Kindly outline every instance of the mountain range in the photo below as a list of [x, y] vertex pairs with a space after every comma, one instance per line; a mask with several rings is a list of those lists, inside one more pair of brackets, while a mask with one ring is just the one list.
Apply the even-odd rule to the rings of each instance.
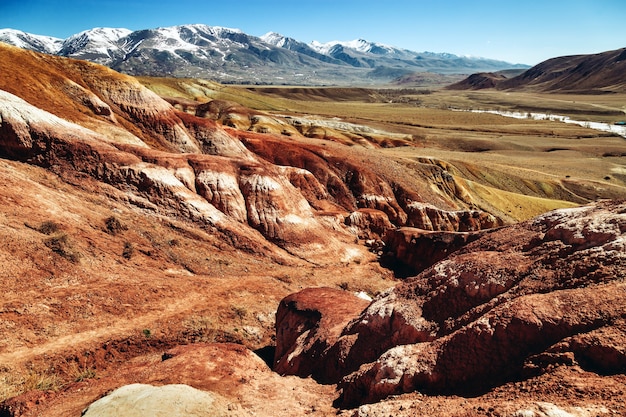
[[459, 56], [449, 53], [415, 52], [361, 39], [347, 42], [307, 43], [272, 32], [260, 37], [249, 35], [237, 29], [195, 24], [133, 31], [119, 28], [96, 28], [84, 31], [64, 39], [28, 33], [12, 29], [0, 29], [0, 41], [34, 51], [91, 61], [131, 75], [165, 76], [206, 78], [225, 83], [325, 85], [382, 84], [409, 73], [428, 72], [447, 74], [466, 74], [514, 68], [529, 68], [525, 65], [484, 58]]

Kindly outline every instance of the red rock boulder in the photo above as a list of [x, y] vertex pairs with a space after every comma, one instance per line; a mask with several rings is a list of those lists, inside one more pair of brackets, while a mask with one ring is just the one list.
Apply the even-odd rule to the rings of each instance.
[[[297, 375], [303, 377], [311, 376], [325, 382], [336, 380], [340, 377], [339, 373], [343, 366], [339, 366], [341, 358], [328, 355], [328, 351], [335, 343], [349, 320], [357, 315], [370, 303], [349, 292], [330, 288], [308, 288], [284, 298], [280, 303], [276, 315], [276, 347], [274, 363], [274, 370], [283, 375]], [[324, 357], [330, 360], [325, 362]]]

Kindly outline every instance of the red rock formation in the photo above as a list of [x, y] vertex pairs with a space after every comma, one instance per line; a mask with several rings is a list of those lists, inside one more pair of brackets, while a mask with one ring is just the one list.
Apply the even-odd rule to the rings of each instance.
[[[417, 390], [430, 393], [476, 393], [509, 380], [522, 378], [541, 371], [553, 363], [576, 364], [605, 372], [624, 372], [626, 368], [626, 352], [618, 345], [624, 342], [626, 247], [626, 202], [607, 201], [579, 208], [558, 210], [520, 224], [484, 233], [451, 255], [378, 297], [357, 317], [346, 325], [338, 339], [334, 337], [318, 343], [332, 346], [320, 357], [292, 354], [293, 373], [327, 363], [338, 364], [335, 370], [315, 374], [318, 379], [334, 381], [338, 374], [345, 375], [338, 386], [342, 389], [341, 401], [344, 406], [376, 401], [390, 395]], [[292, 334], [290, 338], [297, 341], [299, 334]], [[315, 327], [318, 323], [314, 321], [307, 328]]]
[[[426, 230], [445, 231], [473, 231], [491, 228], [502, 225], [502, 221], [491, 214], [476, 210], [448, 210], [424, 203], [421, 194], [407, 185], [401, 185], [394, 180], [390, 181], [367, 164], [359, 165], [351, 158], [341, 154], [336, 155], [330, 150], [323, 147], [291, 142], [278, 141], [274, 138], [260, 137], [248, 134], [242, 134], [243, 140], [246, 146], [256, 154], [276, 164], [302, 168], [313, 174], [322, 190], [313, 197], [306, 197], [313, 207], [327, 207], [319, 202], [320, 195], [351, 214], [345, 223], [355, 226], [358, 234], [367, 239], [383, 236], [385, 231], [396, 227], [411, 226]], [[457, 190], [458, 186], [441, 167], [429, 164], [425, 174], [442, 183], [442, 187], [448, 195], [466, 197], [467, 190]], [[370, 218], [376, 212], [377, 219]]]
[[293, 294], [283, 299], [279, 305], [276, 315], [276, 347], [274, 363], [274, 370], [280, 374], [297, 375], [303, 377], [312, 376], [326, 382], [341, 377], [333, 373], [343, 368], [337, 363], [327, 363], [322, 358], [329, 358], [328, 351], [335, 342], [349, 319], [363, 310], [370, 303], [348, 292], [329, 288], [308, 288], [298, 293]]
[[364, 239], [380, 239], [385, 233], [393, 228], [393, 226], [389, 220], [388, 216], [382, 211], [373, 209], [360, 209], [351, 213], [345, 220], [346, 225], [350, 226], [356, 229], [359, 238]]
[[[307, 184], [309, 190], [320, 188], [313, 177], [301, 170], [275, 166], [254, 156], [234, 138], [215, 126], [208, 126], [205, 121], [186, 121], [198, 137], [202, 137], [205, 145], [209, 137], [215, 139], [212, 149], [220, 155], [186, 154], [158, 151], [146, 147], [126, 144], [112, 144], [105, 136], [64, 120], [37, 108], [6, 92], [1, 92], [3, 100], [0, 111], [3, 121], [0, 140], [0, 150], [4, 155], [29, 161], [44, 166], [53, 166], [59, 172], [81, 172], [117, 187], [127, 189], [148, 200], [153, 210], [163, 210], [174, 215], [182, 215], [198, 223], [215, 227], [227, 234], [239, 236], [237, 240], [246, 248], [262, 248], [268, 246], [263, 237], [298, 256], [318, 254], [323, 260], [329, 251], [341, 255], [345, 241], [353, 240], [348, 233], [318, 220], [313, 209], [292, 182]], [[353, 252], [345, 256], [355, 256]]]
[[464, 232], [432, 231], [414, 228], [405, 227], [397, 229], [388, 230], [382, 239], [385, 245], [382, 260], [383, 264], [392, 269], [400, 276], [408, 276], [415, 275], [432, 265], [444, 259], [470, 242], [479, 238], [485, 232]]
[[[344, 405], [373, 401], [394, 393], [421, 390], [428, 392], [466, 392], [491, 387], [508, 379], [522, 377], [525, 360], [543, 351], [558, 350], [563, 355], [570, 348], [579, 364], [593, 364], [591, 369], [607, 369], [614, 365], [613, 372], [624, 372], [626, 361], [623, 350], [615, 349], [615, 336], [622, 338], [624, 334], [615, 323], [621, 323], [626, 305], [624, 275], [626, 268], [626, 202], [605, 202], [576, 209], [557, 210], [527, 222], [489, 233], [378, 299], [344, 330], [346, 337], [370, 340], [374, 345], [388, 339], [389, 349], [371, 364], [348, 376], [341, 383]], [[602, 339], [597, 349], [588, 341]], [[356, 341], [352, 348], [363, 352]], [[362, 356], [347, 354], [355, 359]]]

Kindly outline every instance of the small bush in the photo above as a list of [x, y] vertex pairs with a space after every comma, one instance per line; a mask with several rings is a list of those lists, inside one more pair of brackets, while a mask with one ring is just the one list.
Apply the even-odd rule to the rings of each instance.
[[60, 227], [56, 222], [52, 221], [45, 221], [39, 226], [37, 230], [41, 233], [46, 235], [50, 235], [59, 231]]
[[245, 307], [231, 306], [231, 309], [234, 314], [235, 318], [239, 319], [243, 323], [243, 319], [247, 316], [248, 312], [246, 308]]
[[122, 256], [126, 259], [130, 260], [132, 257], [134, 253], [135, 248], [133, 244], [132, 243], [128, 241], [124, 243], [124, 247], [123, 249]]
[[113, 216], [106, 218], [105, 221], [105, 227], [106, 232], [112, 235], [116, 235], [128, 229], [126, 226], [121, 223], [117, 217]]
[[61, 233], [52, 236], [44, 241], [44, 244], [54, 252], [58, 254], [64, 258], [74, 263], [78, 262], [80, 258], [80, 253], [74, 249], [68, 237], [65, 233]]
[[44, 222], [37, 226], [31, 224], [26, 222], [25, 226], [31, 229], [38, 231], [38, 232], [46, 235], [50, 235], [59, 231], [60, 229], [60, 225], [53, 221], [49, 220]]
[[184, 325], [186, 333], [193, 343], [202, 342], [215, 342], [218, 334], [218, 330], [214, 319], [207, 316], [201, 316], [199, 317], [192, 317], [185, 321]]

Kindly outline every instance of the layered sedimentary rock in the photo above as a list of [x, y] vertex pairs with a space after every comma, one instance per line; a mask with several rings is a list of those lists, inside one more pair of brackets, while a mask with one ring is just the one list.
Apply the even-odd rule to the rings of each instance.
[[[326, 352], [334, 357], [315, 358], [321, 363], [332, 362], [341, 363], [341, 403], [346, 406], [375, 401], [390, 395], [417, 390], [429, 393], [476, 393], [512, 379], [525, 378], [556, 364], [575, 364], [604, 372], [624, 372], [626, 368], [626, 351], [618, 346], [625, 341], [624, 314], [626, 307], [626, 202], [608, 201], [578, 208], [558, 210], [519, 224], [486, 233], [448, 257], [378, 297], [361, 313], [344, 327], [340, 336]], [[335, 370], [318, 377], [339, 380]], [[295, 347], [279, 346], [281, 350], [298, 351]], [[312, 366], [305, 361], [301, 366]]]
[[[20, 70], [25, 74], [13, 83], [0, 82], [1, 100], [0, 152], [7, 157], [47, 167], [63, 176], [84, 175], [129, 192], [133, 201], [146, 208], [167, 215], [185, 217], [205, 227], [215, 228], [239, 248], [256, 251], [264, 247], [274, 256], [287, 253], [301, 258], [314, 256], [313, 262], [344, 262], [366, 253], [365, 247], [346, 249], [346, 243], [355, 241], [355, 237], [379, 240], [387, 230], [406, 225], [417, 225], [428, 230], [477, 230], [491, 227], [498, 222], [488, 214], [463, 210], [453, 211], [455, 196], [433, 195], [444, 208], [422, 202], [426, 197], [418, 191], [430, 188], [416, 181], [400, 185], [378, 171], [380, 167], [361, 166], [358, 156], [337, 148], [328, 151], [322, 145], [286, 140], [286, 133], [299, 135], [295, 130], [281, 134], [260, 134], [256, 127], [267, 125], [273, 116], [259, 114], [232, 103], [216, 101], [195, 106], [195, 115], [178, 109], [146, 88], [135, 79], [94, 64], [31, 53], [3, 45], [2, 71]], [[251, 126], [233, 124], [237, 129], [226, 128], [215, 122], [239, 113]], [[38, 91], [31, 87], [38, 83], [43, 86]]]

